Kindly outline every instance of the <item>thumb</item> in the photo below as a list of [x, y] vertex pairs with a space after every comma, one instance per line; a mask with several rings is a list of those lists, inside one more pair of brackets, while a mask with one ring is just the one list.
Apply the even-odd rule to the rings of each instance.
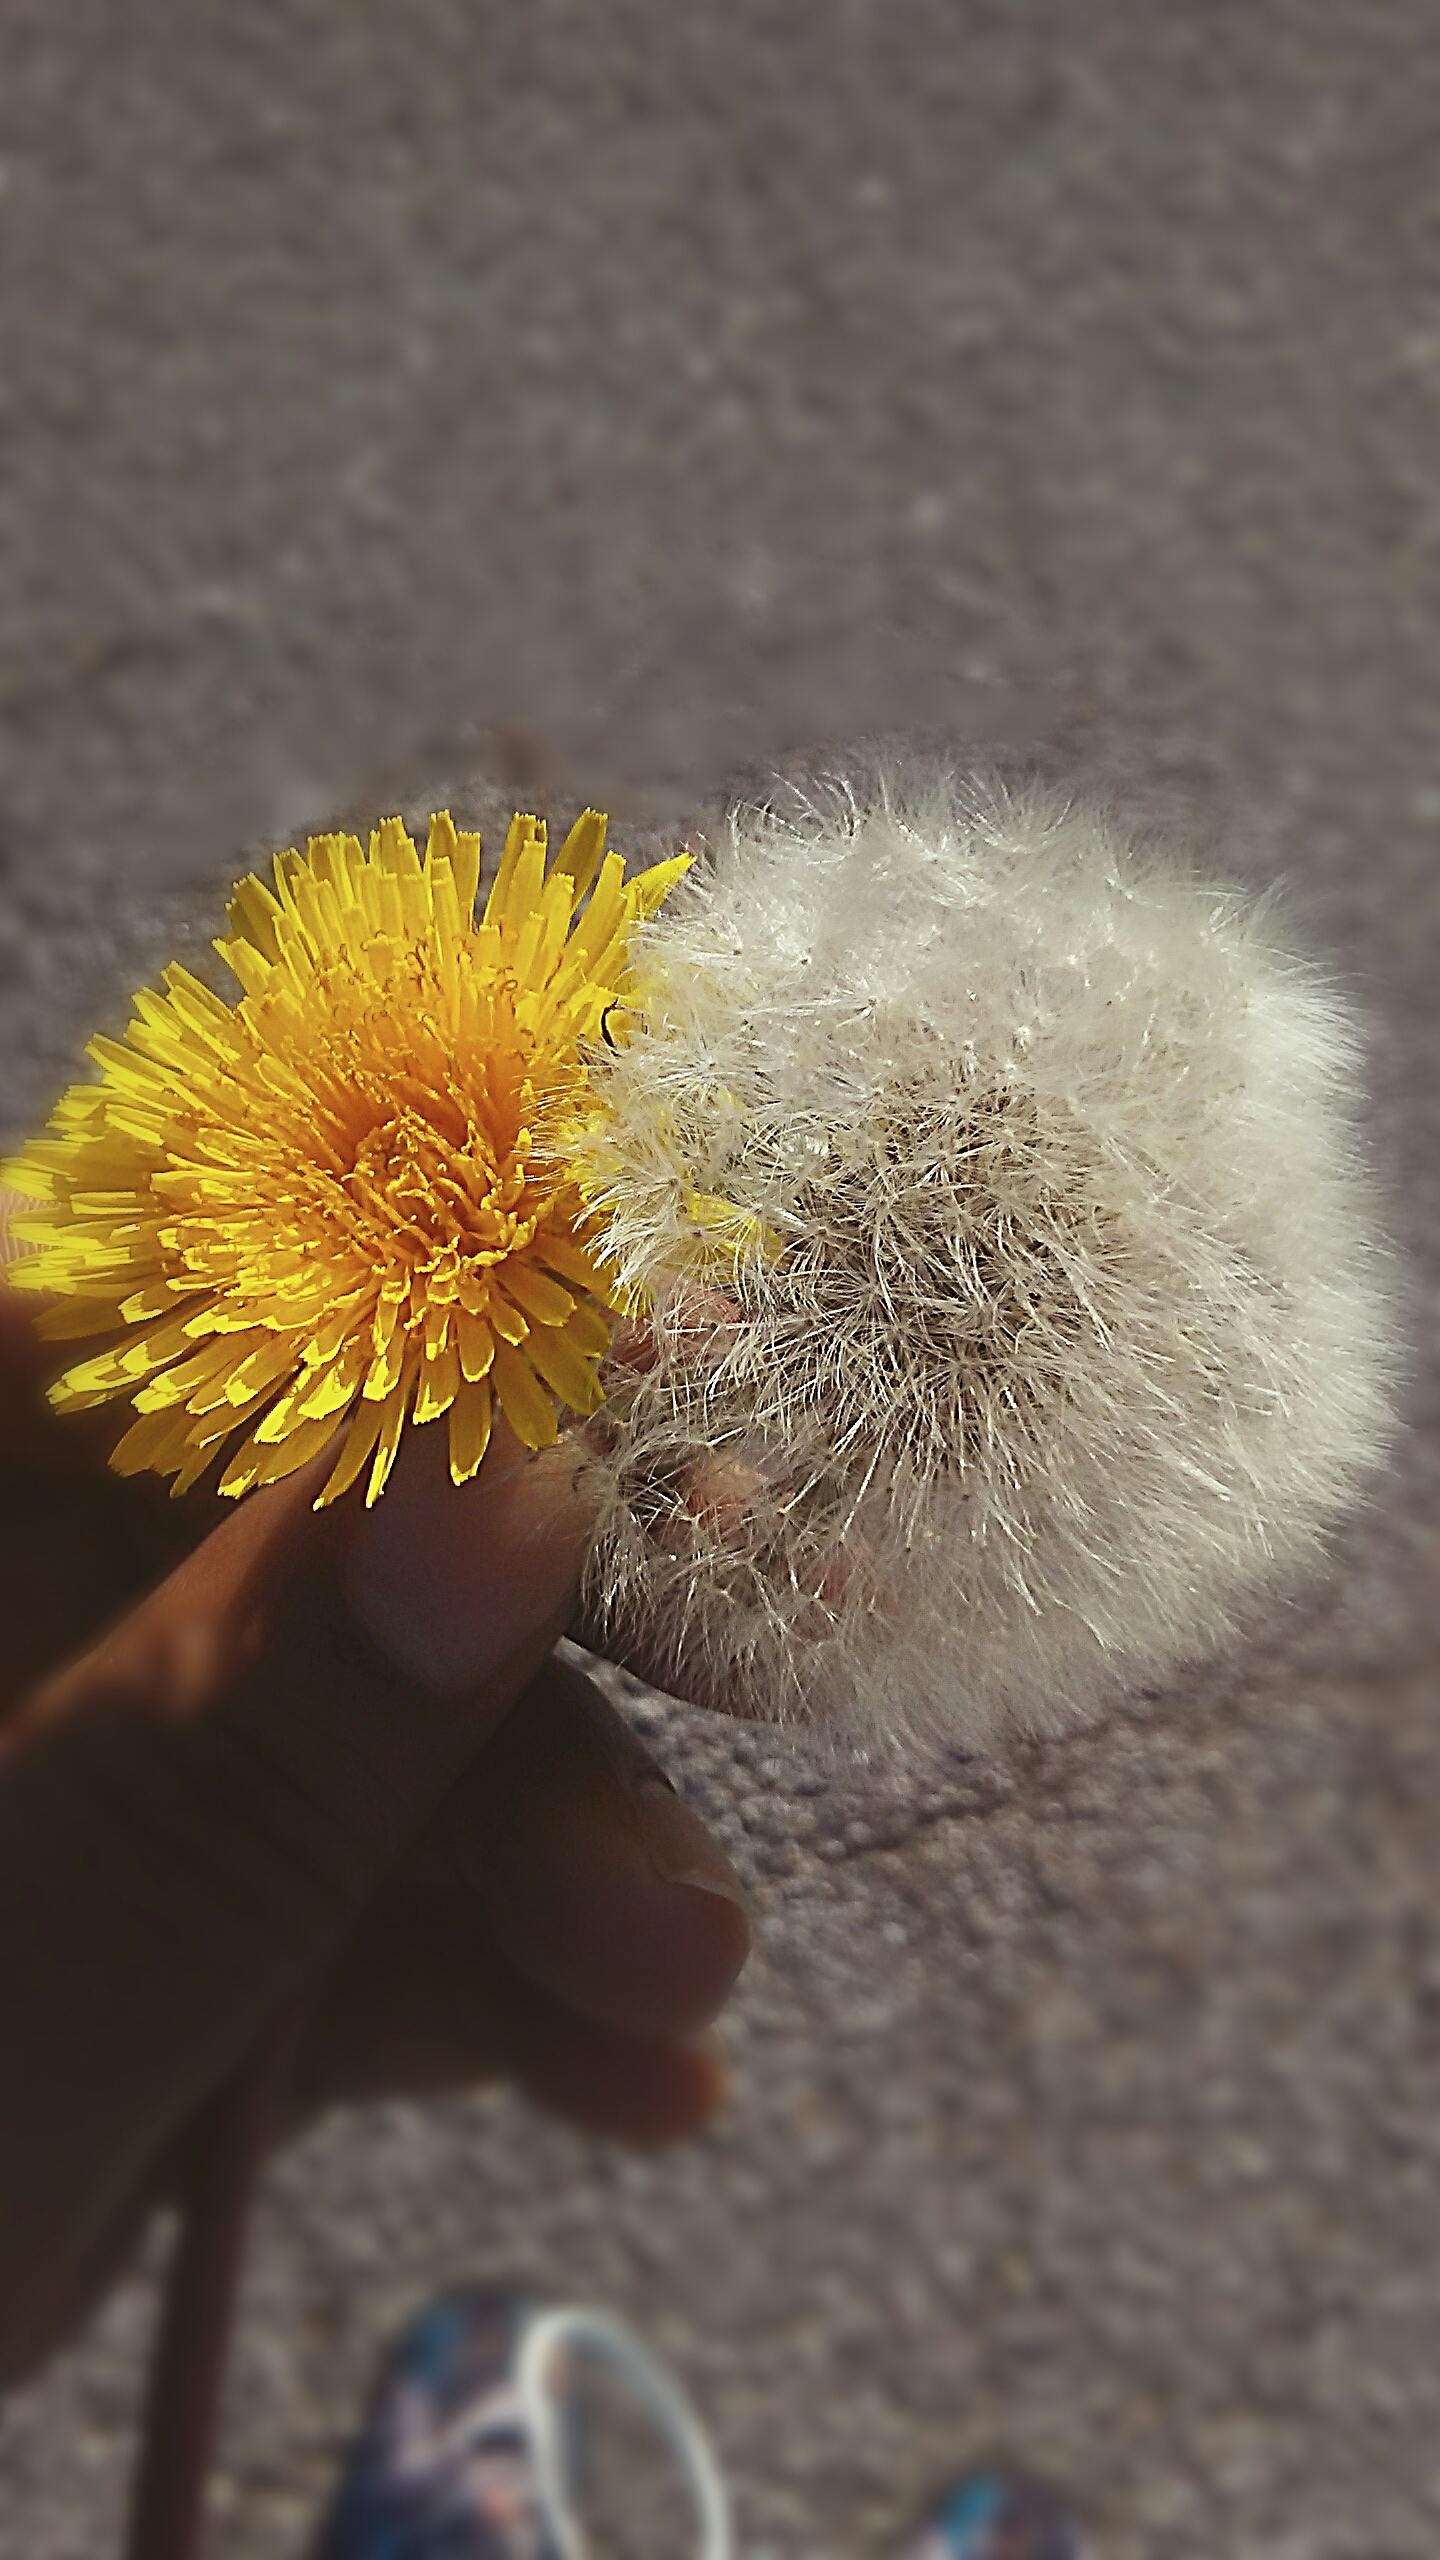
[[0, 2115], [0, 2289], [8, 2328], [34, 2284], [48, 2295], [84, 2256], [167, 2142], [307, 1979], [323, 1971], [380, 1881], [537, 1670], [572, 1613], [586, 1523], [564, 1445], [531, 1459], [502, 1431], [473, 1482], [456, 1490], [432, 1433], [416, 1431], [374, 1513], [311, 1511], [327, 1462], [250, 1497], [94, 1648], [45, 1685], [0, 1737], [0, 2068], [12, 2095]]

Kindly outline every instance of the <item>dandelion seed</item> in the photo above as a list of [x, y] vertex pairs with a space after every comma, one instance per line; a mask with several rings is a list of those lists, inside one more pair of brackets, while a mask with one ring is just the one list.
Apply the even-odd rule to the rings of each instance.
[[[668, 1686], [713, 1704], [830, 1726], [863, 1745], [1061, 1728], [1112, 1692], [1222, 1642], [1314, 1553], [1387, 1445], [1397, 1364], [1390, 1263], [1357, 1124], [1358, 1033], [1345, 1000], [1278, 933], [1274, 907], [1134, 844], [1101, 813], [938, 778], [742, 813], [646, 939], [625, 1042], [596, 1066], [595, 1111], [576, 1153], [606, 1264], [653, 1309], [646, 1358], [612, 1365], [608, 1426], [592, 1467], [599, 1516], [589, 1595], [596, 1641], [640, 1656]], [[695, 1325], [697, 1245], [731, 1320]], [[745, 1500], [696, 1499], [696, 1485], [745, 1486]]]

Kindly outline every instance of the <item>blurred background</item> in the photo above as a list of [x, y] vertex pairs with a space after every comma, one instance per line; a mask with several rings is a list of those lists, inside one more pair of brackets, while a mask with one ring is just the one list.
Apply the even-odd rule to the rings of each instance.
[[[0, 27], [0, 237], [9, 311], [0, 381], [0, 1143], [46, 1110], [83, 1040], [174, 947], [206, 935], [255, 848], [342, 815], [607, 803], [618, 841], [677, 835], [791, 763], [879, 737], [1036, 760], [1186, 823], [1235, 872], [1291, 880], [1375, 1028], [1375, 1139], [1428, 1308], [1436, 1303], [1440, 544], [1440, 58], [1417, 0], [833, 0], [826, 6], [252, 0], [247, 9], [8, 0]], [[1440, 2018], [1437, 1386], [1432, 1335], [1418, 1349], [1411, 1433], [1372, 1510], [1249, 1654], [1076, 1740], [875, 1786], [645, 1694], [633, 1710], [755, 1886], [763, 1942], [730, 2026], [737, 2094], [720, 2130], [675, 2159], [628, 2159], [482, 2099], [336, 2119], [273, 2175], [257, 2235], [221, 2478], [219, 2560], [293, 2560], [385, 2335], [437, 2284], [510, 2273], [629, 2313], [678, 2362], [735, 2479], [746, 2560], [880, 2560], [941, 2477], [998, 2445], [1068, 2480], [1107, 2560], [1429, 2560], [1440, 2542]], [[159, 2245], [85, 2338], [0, 2419], [0, 2560], [94, 2560], [113, 2543]]]

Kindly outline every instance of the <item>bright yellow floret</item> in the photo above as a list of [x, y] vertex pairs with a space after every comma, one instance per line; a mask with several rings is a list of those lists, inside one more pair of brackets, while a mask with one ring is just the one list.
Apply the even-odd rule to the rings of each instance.
[[600, 813], [585, 811], [550, 864], [543, 821], [517, 815], [481, 917], [476, 916], [481, 839], [435, 816], [423, 858], [400, 819], [386, 820], [369, 839], [330, 833], [275, 858], [273, 888], [252, 875], [237, 886], [218, 950], [242, 989], [232, 1006], [178, 964], [165, 971], [164, 992], [142, 992], [124, 1040], [90, 1044], [102, 1078], [65, 1094], [48, 1130], [5, 1177], [42, 1204], [16, 1227], [33, 1248], [11, 1277], [54, 1298], [41, 1323], [49, 1335], [111, 1337], [53, 1390], [63, 1408], [129, 1396], [136, 1416], [112, 1456], [120, 1472], [161, 1471], [181, 1493], [228, 1454], [219, 1490], [235, 1496], [294, 1472], [339, 1438], [322, 1505], [368, 1472], [367, 1501], [379, 1499], [407, 1424], [447, 1419], [449, 1463], [457, 1484], [479, 1468], [496, 1408], [531, 1449], [557, 1437], [557, 1403], [584, 1417], [602, 1401], [597, 1372], [620, 1293], [589, 1245], [595, 1222], [567, 1161], [562, 1133], [585, 1120], [589, 1051], [630, 986], [631, 938], [690, 865], [685, 853], [627, 880]]

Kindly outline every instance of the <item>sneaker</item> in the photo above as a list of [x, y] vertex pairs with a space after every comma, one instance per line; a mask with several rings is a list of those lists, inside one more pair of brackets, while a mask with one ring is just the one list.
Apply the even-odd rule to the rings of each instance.
[[917, 2540], [907, 2546], [902, 2560], [1083, 2560], [1076, 2522], [1051, 2489], [1034, 2477], [996, 2466], [968, 2473], [933, 2509]]
[[726, 2495], [704, 2434], [676, 2381], [620, 2322], [585, 2309], [543, 2309], [521, 2291], [476, 2287], [442, 2298], [419, 2315], [386, 2357], [372, 2400], [310, 2560], [657, 2560], [734, 2560]]

